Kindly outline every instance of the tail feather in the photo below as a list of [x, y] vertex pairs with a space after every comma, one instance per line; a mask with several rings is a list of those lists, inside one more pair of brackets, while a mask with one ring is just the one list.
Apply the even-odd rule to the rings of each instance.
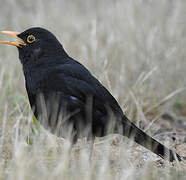
[[123, 122], [122, 120], [123, 128], [123, 135], [128, 137], [128, 138], [132, 139], [137, 143], [148, 149], [159, 156], [164, 159], [169, 159], [170, 163], [171, 162], [175, 160], [181, 161], [181, 157], [178, 154], [171, 150], [166, 147], [148, 135], [136, 126], [130, 121], [126, 118], [128, 117], [124, 117]]

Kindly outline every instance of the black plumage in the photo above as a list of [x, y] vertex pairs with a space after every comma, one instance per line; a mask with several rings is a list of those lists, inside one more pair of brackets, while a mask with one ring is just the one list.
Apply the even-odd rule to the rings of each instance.
[[132, 139], [139, 144], [145, 147], [163, 158], [169, 157], [169, 160], [172, 161], [176, 159], [181, 160], [180, 156], [164, 146], [134, 125], [124, 114], [118, 103], [105, 87], [80, 63], [68, 56], [61, 44], [52, 33], [42, 28], [31, 28], [19, 34], [16, 34], [17, 38], [21, 39], [21, 42], [16, 44], [11, 44], [18, 47], [20, 61], [21, 61], [25, 78], [26, 88], [30, 103], [31, 106], [36, 117], [45, 127], [58, 136], [61, 136], [70, 140], [74, 143], [80, 138], [85, 136], [88, 139], [94, 139], [95, 136], [104, 136], [111, 133], [118, 133]]

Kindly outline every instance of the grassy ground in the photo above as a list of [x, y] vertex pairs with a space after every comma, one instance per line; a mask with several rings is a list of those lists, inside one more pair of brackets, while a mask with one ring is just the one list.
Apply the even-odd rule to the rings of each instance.
[[[141, 128], [164, 144], [176, 150], [179, 154], [186, 156], [186, 59], [186, 30], [185, 15], [186, 4], [184, 0], [179, 1], [161, 0], [142, 0], [136, 1], [118, 0], [114, 1], [86, 0], [67, 1], [63, 0], [49, 1], [35, 0], [31, 1], [15, 0], [0, 0], [0, 30], [22, 31], [33, 26], [42, 26], [53, 32], [63, 44], [67, 52], [90, 69], [96, 76], [112, 93], [116, 97], [127, 116]], [[145, 149], [120, 136], [109, 136], [103, 139], [96, 139], [92, 160], [89, 164], [89, 147], [84, 139], [79, 142], [69, 155], [67, 142], [50, 134], [41, 128], [39, 133], [36, 129], [35, 134], [30, 130], [33, 125], [32, 116], [25, 91], [23, 75], [16, 48], [0, 45], [0, 179], [109, 179], [186, 179], [186, 166], [184, 162], [180, 164], [176, 163], [172, 164], [165, 162]], [[32, 145], [27, 144], [28, 135], [31, 135]], [[0, 40], [6, 40], [7, 36], [0, 35]]]

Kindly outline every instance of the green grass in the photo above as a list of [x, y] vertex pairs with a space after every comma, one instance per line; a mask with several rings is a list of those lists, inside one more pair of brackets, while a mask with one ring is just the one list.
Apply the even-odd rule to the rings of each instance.
[[[92, 0], [82, 1], [84, 0], [68, 1], [63, 0], [49, 1], [35, 0], [31, 1], [15, 0], [0, 0], [0, 30], [7, 30], [22, 31], [33, 26], [41, 26], [50, 30], [58, 37], [69, 54], [90, 69], [93, 74], [108, 88], [117, 99], [129, 118], [140, 127], [167, 146], [173, 148], [180, 154], [186, 156], [186, 145], [185, 141], [186, 123], [186, 32], [185, 14], [186, 4], [184, 0], [178, 1], [162, 0], [136, 1], [118, 0], [114, 1]], [[89, 161], [89, 145], [83, 140], [79, 141], [70, 154], [68, 142], [52, 135], [41, 127], [40, 130], [36, 130], [26, 94], [23, 75], [16, 48], [0, 45], [0, 179], [86, 179], [144, 179], [150, 180], [155, 179], [186, 179], [186, 167], [185, 162], [171, 164], [162, 160], [147, 150], [120, 136], [111, 135], [105, 138], [96, 140], [91, 163]], [[0, 35], [0, 40], [7, 40], [8, 36]], [[172, 137], [176, 138], [174, 142]]]

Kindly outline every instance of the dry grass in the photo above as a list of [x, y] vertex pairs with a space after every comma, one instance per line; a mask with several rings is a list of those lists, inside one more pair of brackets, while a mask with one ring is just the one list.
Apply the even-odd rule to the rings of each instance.
[[[186, 125], [186, 79], [186, 55], [185, 51], [186, 37], [186, 30], [185, 15], [186, 4], [184, 0], [179, 1], [161, 0], [142, 0], [136, 1], [118, 0], [114, 1], [86, 0], [67, 1], [63, 0], [50, 1], [36, 0], [31, 1], [15, 0], [0, 0], [1, 4], [0, 11], [0, 30], [22, 31], [33, 26], [42, 26], [52, 31], [60, 39], [68, 53], [89, 68], [115, 96], [128, 116], [139, 126], [168, 146], [176, 149], [182, 156], [186, 151], [185, 139]], [[169, 179], [186, 179], [186, 168], [184, 163], [180, 164], [174, 163], [174, 165], [164, 162], [148, 151], [125, 138], [114, 136], [110, 136], [101, 140], [97, 138], [91, 163], [89, 161], [89, 146], [82, 140], [69, 154], [67, 142], [55, 137], [44, 130], [34, 133], [30, 133], [31, 126], [33, 126], [32, 117], [25, 90], [23, 76], [16, 48], [0, 45], [0, 52], [0, 178], [1, 179], [87, 179]], [[27, 145], [26, 140], [29, 134], [31, 135], [32, 145]], [[1, 35], [2, 40], [7, 38]]]

